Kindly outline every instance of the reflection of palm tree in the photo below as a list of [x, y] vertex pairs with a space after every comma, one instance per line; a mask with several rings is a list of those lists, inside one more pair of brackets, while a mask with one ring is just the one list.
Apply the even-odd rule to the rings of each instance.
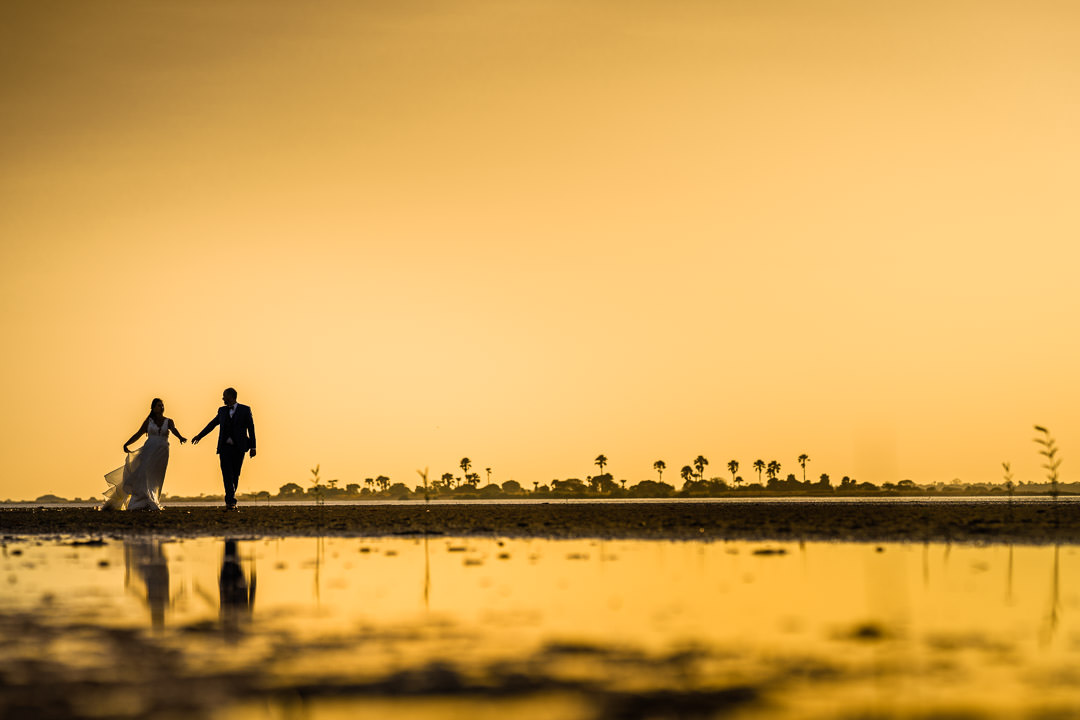
[[698, 477], [701, 480], [703, 480], [703, 474], [705, 466], [707, 466], [709, 462], [703, 455], [698, 455], [693, 462], [693, 464], [697, 471]]
[[666, 467], [666, 463], [662, 460], [658, 460], [652, 464], [654, 468], [658, 473], [658, 481], [662, 483], [662, 474]]
[[594, 462], [600, 469], [600, 474], [603, 474], [604, 470], [604, 466], [607, 464], [608, 460], [603, 454], [597, 456]]
[[731, 472], [733, 479], [733, 484], [737, 483], [736, 482], [736, 474], [739, 467], [738, 461], [734, 460], [730, 460], [727, 465], [728, 470]]
[[797, 459], [802, 468], [803, 472], [803, 482], [806, 483], [806, 465], [810, 460], [809, 456], [806, 453], [799, 455], [798, 459]]
[[759, 459], [753, 463], [753, 466], [757, 472], [759, 476], [759, 484], [761, 484], [761, 475], [766, 466], [763, 460]]

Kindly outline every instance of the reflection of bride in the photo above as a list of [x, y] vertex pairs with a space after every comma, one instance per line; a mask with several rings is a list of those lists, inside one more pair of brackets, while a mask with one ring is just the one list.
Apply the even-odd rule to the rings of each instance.
[[140, 596], [144, 596], [151, 615], [152, 626], [157, 630], [164, 626], [166, 608], [169, 602], [169, 572], [161, 541], [157, 540], [125, 542], [125, 587], [130, 591]]
[[[102, 509], [162, 509], [159, 498], [169, 460], [169, 447], [168, 436], [171, 431], [183, 445], [187, 440], [179, 433], [172, 421], [164, 416], [164, 402], [156, 397], [151, 404], [151, 412], [139, 429], [124, 445], [124, 452], [128, 453], [124, 466], [105, 475], [108, 486], [104, 493], [105, 499]], [[128, 447], [144, 434], [148, 435], [144, 445], [132, 453]]]

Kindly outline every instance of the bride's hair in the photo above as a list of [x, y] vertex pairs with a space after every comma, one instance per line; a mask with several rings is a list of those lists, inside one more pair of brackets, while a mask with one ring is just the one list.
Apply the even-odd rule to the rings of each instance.
[[152, 413], [154, 405], [158, 403], [162, 403], [163, 405], [163, 401], [159, 398], [154, 398], [150, 404], [151, 412]]

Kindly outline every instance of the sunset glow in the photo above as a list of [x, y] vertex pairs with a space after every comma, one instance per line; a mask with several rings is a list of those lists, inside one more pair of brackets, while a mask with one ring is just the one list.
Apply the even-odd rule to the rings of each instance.
[[[306, 482], [314, 465], [344, 485], [380, 475], [414, 486], [418, 469], [452, 473], [464, 455], [496, 482], [534, 483], [595, 474], [594, 457], [603, 452], [616, 479], [654, 479], [653, 461], [664, 459], [677, 486], [677, 469], [703, 453], [718, 478], [733, 458], [749, 480], [758, 457], [801, 475], [795, 458], [809, 454], [808, 472], [875, 482], [998, 482], [1007, 459], [1021, 482], [1042, 479], [1031, 425], [1051, 427], [1063, 452], [1062, 481], [1080, 480], [1078, 311], [1080, 128], [1080, 9], [1056, 2], [807, 2], [548, 0], [365, 3], [9, 1], [0, 6], [0, 355], [0, 499], [95, 495], [157, 396], [187, 438], [207, 424], [230, 384], [254, 411], [260, 451], [243, 469], [241, 493]], [[222, 491], [213, 444], [174, 445], [164, 491], [176, 496]]]

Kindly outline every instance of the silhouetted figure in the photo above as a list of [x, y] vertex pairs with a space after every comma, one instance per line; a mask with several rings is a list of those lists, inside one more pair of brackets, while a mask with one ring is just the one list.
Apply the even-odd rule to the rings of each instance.
[[[104, 493], [105, 499], [102, 509], [111, 510], [115, 509], [146, 510], [161, 509], [160, 495], [169, 460], [169, 433], [174, 434], [182, 444], [186, 442], [171, 419], [164, 416], [165, 405], [161, 399], [155, 398], [151, 404], [151, 411], [140, 427], [124, 445], [123, 449], [127, 456], [124, 466], [105, 475], [108, 486]], [[133, 452], [129, 450], [129, 445], [137, 441], [144, 433], [148, 436], [143, 446]]]
[[125, 542], [125, 587], [131, 590], [137, 590], [137, 581], [141, 581], [144, 587], [147, 605], [150, 611], [152, 627], [157, 630], [164, 627], [165, 613], [169, 600], [169, 572], [161, 541], [159, 540]]
[[253, 459], [256, 454], [256, 439], [251, 407], [237, 403], [237, 391], [228, 387], [223, 393], [222, 399], [224, 404], [205, 428], [192, 439], [192, 445], [196, 444], [216, 426], [220, 428], [217, 446], [223, 480], [226, 507], [233, 508], [237, 503], [235, 495], [246, 451]]
[[224, 553], [219, 581], [220, 603], [222, 622], [226, 635], [231, 635], [237, 632], [241, 622], [250, 619], [254, 605], [256, 586], [256, 577], [253, 569], [250, 584], [242, 571], [236, 540], [226, 539]]

